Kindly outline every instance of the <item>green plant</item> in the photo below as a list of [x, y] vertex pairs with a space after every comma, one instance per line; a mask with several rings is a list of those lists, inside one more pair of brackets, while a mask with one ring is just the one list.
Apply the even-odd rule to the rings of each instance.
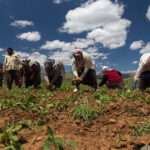
[[62, 139], [58, 137], [54, 137], [54, 135], [52, 130], [48, 125], [47, 129], [48, 139], [44, 141], [44, 145], [42, 149], [43, 150], [51, 150], [50, 145], [50, 144], [54, 146], [55, 150], [57, 149], [61, 150], [65, 150], [66, 146], [68, 145], [74, 147], [78, 146], [76, 145], [78, 144], [74, 141], [72, 141], [68, 143], [66, 143], [66, 139], [65, 135], [62, 141]]
[[123, 138], [119, 135], [118, 139], [121, 141], [127, 141], [127, 138]]
[[27, 128], [32, 129], [32, 121], [30, 120], [22, 120], [19, 122], [22, 126], [22, 128]]
[[5, 146], [6, 147], [2, 149], [5, 150], [23, 150], [23, 148], [22, 148], [20, 143], [19, 142], [17, 134], [17, 130], [18, 132], [22, 127], [22, 125], [17, 125], [9, 123], [8, 122], [6, 130], [2, 130], [0, 127], [0, 142], [4, 144]]
[[87, 122], [92, 118], [93, 119], [99, 118], [97, 117], [100, 116], [102, 114], [100, 110], [94, 109], [89, 107], [88, 105], [89, 104], [84, 102], [83, 104], [79, 104], [78, 106], [74, 108], [72, 112], [73, 116], [73, 118], [82, 119]]
[[100, 92], [95, 92], [93, 96], [94, 99], [97, 99], [96, 102], [98, 104], [108, 105], [111, 101], [116, 102], [115, 96], [113, 95], [108, 95], [106, 89], [103, 88]]
[[140, 126], [131, 126], [132, 132], [133, 132], [133, 136], [141, 136], [145, 134], [146, 134], [150, 135], [150, 120], [142, 122], [142, 125]]

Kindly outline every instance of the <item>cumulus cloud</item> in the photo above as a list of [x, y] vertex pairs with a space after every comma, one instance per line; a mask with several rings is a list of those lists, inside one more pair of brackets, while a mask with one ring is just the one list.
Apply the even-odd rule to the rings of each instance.
[[125, 45], [125, 41], [127, 36], [127, 30], [129, 27], [131, 23], [129, 20], [121, 18], [121, 17], [124, 12], [124, 6], [113, 2], [109, 0], [98, 0], [96, 1], [90, 0], [79, 7], [73, 10], [71, 10], [67, 13], [66, 17], [66, 21], [63, 25], [59, 30], [61, 32], [66, 32], [72, 34], [78, 34], [84, 32], [90, 32], [87, 34], [87, 38], [93, 39], [97, 42], [102, 44], [105, 47], [112, 49], [120, 47], [124, 45]]
[[139, 40], [141, 41], [134, 41], [130, 46], [131, 51], [132, 50], [136, 50], [142, 48], [144, 44], [143, 40]]
[[33, 26], [35, 24], [31, 21], [25, 20], [17, 20], [9, 24], [12, 26], [20, 28], [23, 28], [27, 26]]
[[138, 61], [134, 61], [131, 63], [136, 64], [138, 63]]
[[91, 45], [94, 45], [95, 41], [94, 43], [94, 40], [90, 39], [87, 39], [80, 38], [76, 39], [73, 43], [72, 41], [72, 44], [74, 47], [82, 49], [82, 48], [86, 48]]
[[148, 53], [150, 52], [150, 42], [148, 42], [140, 51], [141, 54]]
[[51, 41], [46, 41], [46, 43], [39, 48], [42, 49], [53, 50], [56, 49], [67, 50], [71, 51], [76, 48], [83, 49], [83, 48], [87, 48], [89, 46], [94, 44], [94, 40], [88, 39], [79, 38], [74, 41], [72, 42], [66, 42], [57, 40]]
[[15, 51], [15, 53], [19, 55], [21, 59], [25, 59], [29, 57], [31, 55], [28, 53], [19, 51]]
[[87, 31], [92, 30], [98, 27], [101, 27], [111, 22], [117, 21], [119, 19], [123, 12], [123, 7], [118, 5], [119, 4], [114, 4], [109, 0], [98, 0], [98, 1], [91, 3], [86, 3], [86, 5], [82, 5], [82, 6], [68, 12], [66, 16], [66, 22], [61, 29], [63, 30], [60, 30], [65, 32], [72, 33], [80, 33], [84, 31]]
[[118, 22], [114, 22], [104, 26], [103, 28], [98, 28], [92, 31], [87, 34], [87, 38], [94, 39], [97, 43], [101, 43], [104, 47], [106, 47], [110, 49], [114, 49], [125, 45], [125, 41], [127, 36], [127, 33], [126, 28], [130, 25], [130, 21], [124, 19], [120, 19]]
[[149, 5], [146, 15], [147, 18], [150, 22], [150, 7]]
[[36, 52], [33, 53], [28, 56], [28, 59], [35, 61], [38, 61], [42, 67], [43, 65], [44, 67], [44, 62], [47, 58], [47, 56], [36, 51]]
[[41, 38], [41, 36], [39, 32], [35, 31], [31, 32], [28, 32], [20, 34], [17, 35], [17, 38], [22, 40], [26, 40], [35, 42], [40, 40]]
[[0, 52], [4, 51], [4, 49], [2, 48], [0, 48]]
[[64, 63], [65, 66], [71, 66], [72, 64], [72, 53], [68, 51], [57, 51], [50, 55], [50, 58], [60, 60]]
[[63, 41], [55, 40], [53, 41], [46, 41], [46, 43], [39, 48], [41, 49], [45, 49], [50, 50], [59, 49], [66, 50], [70, 49], [71, 45], [70, 43], [67, 43]]

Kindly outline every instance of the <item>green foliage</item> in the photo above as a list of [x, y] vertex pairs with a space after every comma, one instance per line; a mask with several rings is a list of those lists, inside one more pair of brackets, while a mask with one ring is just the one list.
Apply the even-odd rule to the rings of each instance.
[[119, 135], [118, 139], [121, 141], [127, 141], [127, 139], [125, 138], [123, 138]]
[[107, 89], [105, 88], [101, 88], [101, 90], [94, 93], [93, 98], [96, 99], [97, 99], [96, 102], [97, 104], [108, 105], [112, 100], [112, 102], [116, 102], [115, 97], [116, 96], [107, 94]]
[[89, 107], [88, 104], [89, 103], [84, 102], [82, 105], [82, 103], [78, 105], [78, 106], [74, 108], [72, 112], [73, 116], [73, 118], [78, 119], [82, 119], [87, 122], [91, 120], [89, 119], [95, 119], [99, 117], [97, 116], [100, 116], [102, 114], [100, 110], [94, 109]]
[[136, 93], [129, 89], [125, 90], [123, 90], [117, 89], [118, 95], [118, 96], [126, 98], [135, 99], [139, 98], [138, 97], [136, 94]]
[[20, 144], [18, 139], [17, 132], [18, 131], [22, 128], [22, 125], [17, 125], [9, 123], [8, 122], [7, 127], [5, 131], [0, 128], [0, 142], [4, 144], [5, 146], [6, 147], [2, 150], [23, 150], [23, 149]]
[[140, 126], [131, 126], [132, 132], [133, 132], [133, 136], [141, 136], [145, 134], [146, 134], [150, 135], [150, 120], [144, 122], [141, 122], [144, 124]]
[[52, 130], [48, 125], [47, 129], [48, 139], [44, 141], [44, 145], [42, 149], [43, 150], [51, 150], [50, 145], [50, 144], [54, 146], [55, 150], [59, 149], [60, 150], [65, 150], [67, 145], [74, 147], [77, 147], [77, 143], [74, 141], [72, 141], [68, 143], [66, 143], [66, 139], [65, 135], [62, 141], [62, 139], [58, 137], [54, 137], [54, 135]]
[[22, 128], [27, 128], [32, 129], [32, 121], [30, 120], [22, 120], [19, 122], [22, 126]]

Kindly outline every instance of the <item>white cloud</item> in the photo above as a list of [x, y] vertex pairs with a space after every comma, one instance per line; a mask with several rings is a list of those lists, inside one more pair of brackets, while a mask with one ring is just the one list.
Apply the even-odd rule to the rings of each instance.
[[105, 47], [112, 49], [114, 49], [125, 45], [125, 42], [127, 34], [126, 28], [130, 26], [130, 21], [124, 19], [120, 19], [119, 21], [111, 23], [107, 25], [106, 25], [102, 28], [98, 28], [87, 34], [87, 38], [96, 39], [94, 40], [98, 43], [100, 43]]
[[72, 65], [72, 53], [68, 51], [57, 51], [50, 55], [50, 58], [60, 60], [65, 64], [63, 65], [70, 66]]
[[72, 43], [74, 46], [75, 47], [81, 49], [86, 48], [90, 45], [94, 45], [94, 40], [90, 39], [89, 39], [77, 38], [79, 39], [75, 39], [77, 40]]
[[101, 57], [102, 60], [107, 59], [107, 56], [111, 53], [102, 53], [98, 52], [98, 48], [94, 47], [90, 47], [84, 51], [86, 52], [92, 56], [93, 56], [94, 59], [99, 59]]
[[90, 0], [79, 7], [73, 10], [71, 10], [67, 13], [66, 17], [66, 21], [63, 25], [58, 31], [70, 33], [71, 34], [76, 33], [76, 34], [84, 32], [90, 32], [87, 34], [87, 38], [93, 39], [98, 43], [100, 43], [105, 47], [112, 49], [120, 47], [124, 45], [125, 45], [125, 41], [127, 36], [127, 30], [131, 23], [129, 20], [121, 18], [121, 17], [124, 12], [124, 6], [113, 2], [109, 0], [98, 0], [96, 1]]
[[150, 22], [150, 7], [149, 5], [146, 15], [147, 18]]
[[138, 61], [134, 61], [131, 63], [136, 64], [138, 63]]
[[33, 60], [34, 61], [38, 61], [42, 67], [43, 65], [44, 67], [44, 62], [47, 58], [47, 56], [40, 53], [36, 51], [36, 52], [33, 53], [29, 55], [27, 59]]
[[41, 38], [41, 36], [39, 32], [35, 31], [31, 32], [28, 32], [20, 34], [17, 35], [17, 38], [22, 40], [26, 40], [35, 42], [40, 40]]
[[15, 51], [15, 53], [19, 55], [21, 59], [25, 59], [30, 56], [30, 54], [25, 52]]
[[143, 40], [139, 40], [141, 41], [134, 41], [130, 46], [131, 51], [132, 50], [136, 50], [142, 48], [144, 44]]
[[106, 25], [111, 22], [117, 21], [123, 13], [123, 6], [119, 6], [118, 4], [114, 4], [109, 0], [97, 0], [96, 2], [90, 3], [86, 3], [86, 5], [82, 5], [82, 6], [68, 12], [66, 16], [66, 24], [65, 22], [61, 30], [62, 31], [70, 33], [80, 33], [84, 31], [87, 31], [92, 30], [98, 27], [102, 27], [102, 26]]
[[52, 50], [57, 49], [67, 50], [71, 49], [71, 43], [67, 43], [62, 41], [56, 40], [52, 41], [46, 41], [45, 45], [43, 45], [39, 48], [42, 49]]
[[46, 43], [39, 48], [42, 49], [53, 50], [56, 49], [67, 50], [71, 51], [76, 48], [77, 48], [81, 49], [86, 48], [90, 45], [93, 45], [94, 44], [94, 40], [88, 39], [79, 38], [74, 41], [72, 42], [66, 42], [57, 40], [51, 41], [46, 41]]
[[17, 20], [9, 24], [11, 25], [11, 26], [23, 28], [27, 26], [33, 26], [35, 24], [31, 21], [23, 20]]
[[144, 54], [145, 53], [149, 53], [150, 51], [150, 42], [148, 42], [145, 47], [143, 47], [140, 51], [140, 53]]
[[0, 48], [0, 52], [4, 51], [4, 49], [2, 48]]

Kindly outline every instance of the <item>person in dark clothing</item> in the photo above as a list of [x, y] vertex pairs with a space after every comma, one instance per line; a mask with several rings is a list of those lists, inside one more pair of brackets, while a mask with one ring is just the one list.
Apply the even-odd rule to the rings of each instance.
[[0, 87], [2, 87], [3, 83], [3, 66], [1, 62], [0, 64]]
[[112, 89], [117, 88], [122, 89], [126, 89], [126, 87], [121, 76], [121, 73], [119, 71], [110, 69], [109, 67], [105, 66], [103, 66], [102, 71], [104, 74], [101, 81], [99, 85], [100, 87], [104, 85], [105, 84], [106, 84], [108, 88], [114, 88]]
[[32, 85], [34, 85], [35, 90], [36, 89], [40, 87], [39, 86], [41, 82], [41, 76], [40, 71], [41, 73], [40, 64], [38, 62], [29, 60], [25, 59], [27, 60], [23, 60], [22, 63], [21, 61], [22, 67], [20, 70], [20, 77], [19, 82], [22, 83], [23, 76], [24, 74], [24, 79], [26, 89], [27, 88]]

